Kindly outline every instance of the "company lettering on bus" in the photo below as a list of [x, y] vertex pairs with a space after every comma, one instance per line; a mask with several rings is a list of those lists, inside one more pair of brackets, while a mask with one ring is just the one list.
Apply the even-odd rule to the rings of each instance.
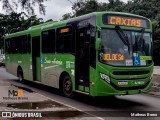
[[118, 16], [110, 15], [112, 16], [104, 16], [103, 19], [103, 23], [106, 24], [118, 25], [127, 26], [140, 27], [149, 28], [148, 24], [147, 23], [148, 21], [143, 19], [130, 17]]

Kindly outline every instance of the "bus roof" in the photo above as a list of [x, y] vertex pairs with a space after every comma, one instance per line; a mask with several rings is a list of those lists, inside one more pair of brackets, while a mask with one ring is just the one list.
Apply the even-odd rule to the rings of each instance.
[[65, 20], [61, 21], [52, 21], [37, 25], [30, 27], [26, 30], [10, 34], [5, 36], [5, 38], [9, 38], [14, 36], [18, 36], [26, 34], [28, 34], [32, 31], [39, 29], [47, 28], [60, 25], [65, 24], [69, 22], [75, 21], [86, 18], [90, 17], [95, 15], [96, 17], [96, 15], [109, 14], [121, 15], [132, 16], [146, 19], [150, 21], [148, 18], [142, 16], [129, 13], [119, 12], [107, 11], [103, 11], [105, 12], [94, 12], [80, 16]]

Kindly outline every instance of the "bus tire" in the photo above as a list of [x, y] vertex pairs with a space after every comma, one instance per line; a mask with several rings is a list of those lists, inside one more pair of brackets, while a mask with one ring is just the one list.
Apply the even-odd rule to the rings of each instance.
[[23, 77], [23, 71], [20, 67], [17, 72], [17, 76], [20, 82], [22, 82], [24, 78]]
[[72, 83], [71, 79], [69, 75], [66, 75], [63, 79], [63, 87], [62, 85], [63, 94], [67, 97], [72, 97], [73, 93], [72, 88]]

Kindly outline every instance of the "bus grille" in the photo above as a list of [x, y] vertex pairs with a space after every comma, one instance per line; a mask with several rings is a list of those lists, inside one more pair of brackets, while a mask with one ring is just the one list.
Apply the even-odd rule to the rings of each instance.
[[148, 70], [146, 71], [115, 71], [111, 73], [114, 75], [140, 75], [147, 74], [151, 71]]

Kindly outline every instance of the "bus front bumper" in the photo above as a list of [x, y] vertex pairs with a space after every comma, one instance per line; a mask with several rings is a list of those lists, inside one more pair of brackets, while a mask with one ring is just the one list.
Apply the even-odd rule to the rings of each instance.
[[[152, 80], [149, 80], [144, 86], [130, 87], [129, 86], [126, 88], [120, 87], [122, 88], [118, 90], [114, 85], [111, 85], [107, 83], [104, 82], [106, 81], [99, 80], [102, 82], [99, 82], [97, 87], [95, 88], [97, 88], [96, 92], [89, 93], [92, 95], [90, 96], [111, 96], [126, 95], [131, 95], [135, 94], [148, 93], [150, 90], [151, 92], [152, 84]], [[150, 79], [149, 77], [148, 79]], [[133, 88], [135, 89], [132, 89]]]

